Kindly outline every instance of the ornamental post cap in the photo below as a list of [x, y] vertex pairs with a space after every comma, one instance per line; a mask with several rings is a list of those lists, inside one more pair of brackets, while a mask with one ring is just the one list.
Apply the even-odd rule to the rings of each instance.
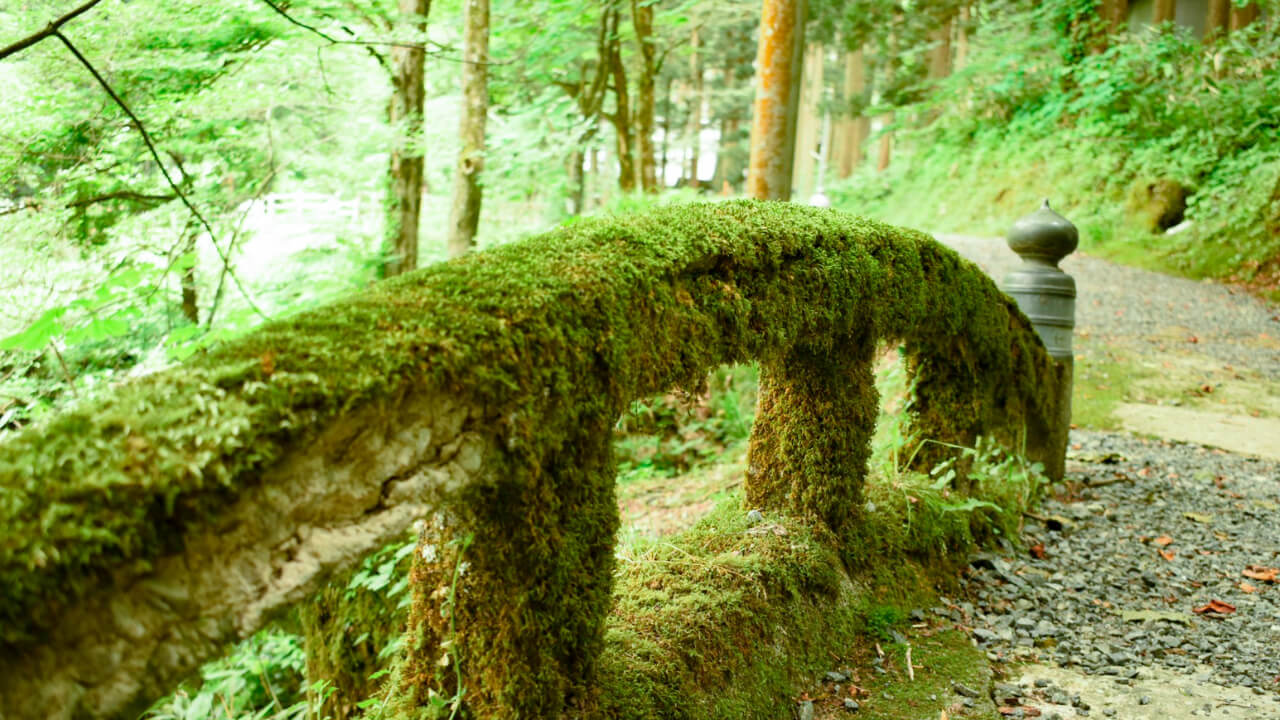
[[1046, 198], [1041, 207], [1033, 212], [1018, 219], [1009, 232], [1007, 240], [1009, 247], [1025, 260], [1042, 259], [1056, 266], [1061, 259], [1074, 251], [1078, 246], [1078, 231], [1074, 225], [1051, 208]]

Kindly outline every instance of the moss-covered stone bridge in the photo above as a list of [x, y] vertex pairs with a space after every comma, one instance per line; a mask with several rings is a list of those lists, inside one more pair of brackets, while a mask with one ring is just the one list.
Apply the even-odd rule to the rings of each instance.
[[[326, 307], [275, 322], [168, 371], [127, 382], [99, 401], [85, 402], [4, 442], [0, 456], [0, 718], [128, 718], [224, 649], [404, 532], [415, 519], [429, 518], [412, 575], [415, 595], [408, 640], [388, 689], [391, 712], [406, 717], [428, 714], [435, 698], [454, 696], [460, 682], [469, 715], [481, 718], [609, 717], [620, 701], [601, 692], [597, 680], [615, 573], [614, 536], [618, 525], [610, 428], [631, 401], [676, 386], [697, 387], [717, 364], [759, 361], [761, 396], [744, 486], [751, 506], [794, 519], [824, 549], [803, 564], [806, 593], [839, 593], [832, 566], [857, 561], [860, 545], [860, 495], [878, 403], [870, 366], [876, 342], [904, 342], [916, 382], [911, 421], [920, 436], [963, 443], [988, 434], [1040, 455], [1051, 454], [1059, 373], [1025, 318], [981, 271], [925, 235], [834, 212], [778, 203], [732, 202], [668, 208], [631, 216], [580, 221], [537, 238], [392, 279]], [[794, 591], [771, 602], [812, 602]]]

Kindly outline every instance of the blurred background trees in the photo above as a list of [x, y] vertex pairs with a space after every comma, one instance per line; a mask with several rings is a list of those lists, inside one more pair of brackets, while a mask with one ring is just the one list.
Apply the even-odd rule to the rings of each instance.
[[[442, 259], [453, 232], [456, 251], [519, 239], [582, 213], [746, 191], [762, 0], [493, 0], [492, 8], [461, 0], [242, 0], [151, 2], [99, 2], [59, 29], [84, 60], [51, 37], [0, 59], [0, 248], [9, 270], [0, 280], [8, 302], [0, 306], [0, 428], [14, 428], [57, 401], [121, 372], [158, 366], [230, 333], [386, 276]], [[1053, 194], [1103, 251], [1191, 274], [1271, 284], [1279, 271], [1277, 5], [1273, 3], [971, 0], [919, 3], [902, 0], [771, 0], [762, 7], [793, 8], [799, 45], [788, 48], [785, 127], [772, 150], [793, 177], [772, 196], [807, 201], [821, 187], [840, 207], [931, 229], [993, 232], [1034, 195]], [[73, 8], [61, 0], [21, 0], [0, 10], [0, 43], [17, 42]], [[158, 164], [131, 119], [90, 74], [90, 62], [156, 141]], [[487, 27], [467, 25], [468, 7]]]

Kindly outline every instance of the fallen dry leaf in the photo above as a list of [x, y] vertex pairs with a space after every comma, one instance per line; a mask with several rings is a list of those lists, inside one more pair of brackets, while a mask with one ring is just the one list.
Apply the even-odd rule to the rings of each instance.
[[1162, 547], [1169, 545], [1173, 542], [1173, 538], [1167, 535], [1162, 535], [1154, 540], [1153, 542], [1158, 545]]
[[1037, 543], [1029, 548], [1031, 554], [1038, 559], [1043, 559], [1048, 556], [1043, 543]]
[[1233, 613], [1237, 610], [1234, 606], [1219, 600], [1211, 600], [1208, 604], [1198, 608], [1194, 608], [1193, 612], [1200, 614], [1212, 613], [1225, 615]]
[[1163, 550], [1158, 552], [1162, 558], [1167, 561], [1172, 561], [1176, 555], [1176, 551], [1167, 550]]
[[1276, 568], [1271, 568], [1255, 565], [1249, 565], [1242, 573], [1242, 575], [1251, 579], [1267, 582], [1274, 583], [1278, 582], [1278, 576], [1280, 576], [1280, 569]]
[[1258, 589], [1257, 587], [1246, 582], [1242, 582], [1238, 585], [1240, 590], [1246, 593], [1256, 593]]

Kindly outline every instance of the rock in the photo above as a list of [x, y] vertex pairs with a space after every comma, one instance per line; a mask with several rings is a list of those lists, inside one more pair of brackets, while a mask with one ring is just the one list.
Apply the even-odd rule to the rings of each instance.
[[849, 676], [842, 672], [838, 671], [827, 671], [824, 677], [825, 681], [836, 683], [841, 683], [848, 680]]
[[814, 706], [812, 701], [807, 700], [799, 703], [798, 712], [797, 714], [798, 720], [813, 720], [814, 716]]
[[980, 696], [979, 692], [963, 684], [955, 683], [953, 686], [953, 690], [959, 695], [969, 698], [977, 698]]
[[1142, 695], [1138, 701], [1139, 705], [1147, 705], [1151, 703], [1151, 697], [1146, 695]]
[[845, 711], [850, 712], [857, 712], [860, 708], [859, 703], [851, 698], [846, 698], [843, 702], [843, 707]]
[[762, 512], [757, 509], [752, 509], [747, 514], [747, 520], [749, 524], [753, 526], [763, 522], [765, 519]]
[[981, 643], [990, 643], [998, 639], [998, 637], [996, 633], [990, 630], [982, 628], [975, 628], [972, 632], [973, 637]]

